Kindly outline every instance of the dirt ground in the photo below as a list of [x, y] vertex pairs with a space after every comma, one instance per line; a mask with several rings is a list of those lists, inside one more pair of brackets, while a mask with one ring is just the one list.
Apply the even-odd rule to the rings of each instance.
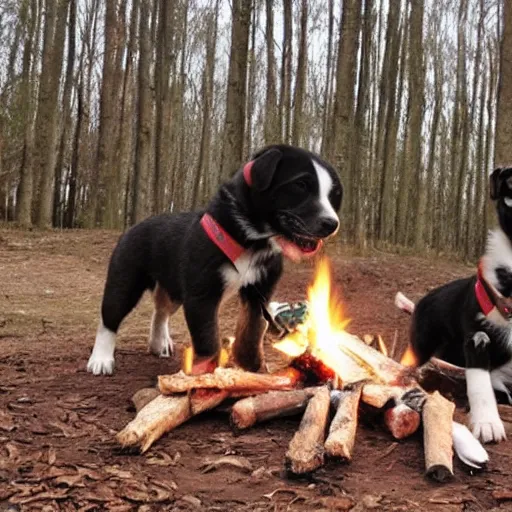
[[[300, 418], [273, 421], [256, 427], [237, 437], [232, 434], [226, 413], [206, 413], [165, 436], [145, 455], [125, 454], [114, 443], [114, 434], [135, 416], [129, 401], [134, 391], [154, 384], [157, 375], [179, 370], [182, 348], [189, 340], [181, 311], [172, 320], [171, 331], [179, 352], [171, 361], [148, 355], [146, 345], [151, 310], [148, 296], [121, 328], [116, 356], [116, 371], [113, 376], [95, 377], [84, 371], [94, 337], [108, 257], [119, 235], [102, 231], [27, 233], [4, 229], [0, 233], [0, 510], [15, 510], [108, 510], [303, 511], [318, 510], [449, 511], [512, 510], [512, 502], [503, 498], [512, 498], [512, 442], [489, 447], [491, 460], [486, 472], [471, 475], [456, 461], [454, 481], [443, 486], [424, 479], [421, 434], [396, 444], [379, 424], [360, 424], [353, 461], [349, 466], [330, 462], [308, 481], [288, 480], [283, 471], [284, 454]], [[381, 254], [363, 258], [335, 252], [331, 249], [336, 279], [342, 290], [348, 316], [353, 320], [348, 330], [357, 334], [380, 333], [389, 343], [397, 331], [400, 348], [406, 344], [408, 318], [394, 308], [393, 296], [400, 289], [415, 300], [436, 284], [471, 273], [473, 269], [460, 263]], [[302, 300], [313, 270], [310, 265], [288, 267], [275, 297], [280, 300]], [[204, 464], [227, 454], [241, 458], [247, 468], [224, 466], [205, 472]], [[227, 304], [221, 318], [223, 334], [232, 334], [236, 315], [236, 302]], [[512, 424], [506, 425], [512, 440]]]

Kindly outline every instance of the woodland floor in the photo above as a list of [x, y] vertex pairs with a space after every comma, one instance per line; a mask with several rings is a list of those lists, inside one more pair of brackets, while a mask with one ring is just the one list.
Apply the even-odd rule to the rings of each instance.
[[[435, 485], [424, 478], [421, 434], [396, 444], [379, 425], [360, 424], [352, 465], [330, 462], [309, 481], [288, 480], [283, 473], [284, 454], [300, 419], [277, 420], [257, 427], [235, 438], [224, 413], [209, 413], [191, 421], [160, 440], [145, 456], [122, 453], [114, 443], [114, 434], [135, 416], [129, 401], [135, 390], [155, 384], [156, 375], [178, 371], [182, 346], [189, 340], [181, 311], [174, 316], [170, 327], [179, 353], [171, 360], [158, 359], [145, 352], [151, 307], [148, 296], [123, 325], [118, 342], [115, 374], [110, 377], [95, 377], [84, 371], [93, 341], [108, 258], [117, 238], [117, 233], [97, 231], [31, 233], [0, 229], [0, 510], [19, 510], [173, 510], [244, 511], [361, 510], [448, 511], [512, 510], [512, 501], [498, 500], [500, 491], [512, 491], [512, 441], [488, 448], [492, 459], [486, 472], [471, 475], [456, 461], [454, 482], [446, 485]], [[404, 346], [407, 335], [408, 318], [393, 307], [393, 296], [400, 289], [415, 300], [433, 286], [472, 272], [471, 268], [462, 264], [378, 253], [364, 258], [332, 253], [336, 278], [341, 285], [348, 315], [353, 321], [348, 329], [356, 334], [379, 333], [390, 343], [397, 329], [400, 348]], [[275, 295], [278, 300], [302, 300], [313, 270], [309, 264], [288, 268]], [[207, 473], [201, 471], [205, 460], [231, 454], [248, 459], [254, 471], [244, 472], [229, 465]], [[236, 314], [236, 302], [227, 304], [220, 319], [224, 335], [233, 333]], [[512, 424], [505, 425], [512, 440]]]

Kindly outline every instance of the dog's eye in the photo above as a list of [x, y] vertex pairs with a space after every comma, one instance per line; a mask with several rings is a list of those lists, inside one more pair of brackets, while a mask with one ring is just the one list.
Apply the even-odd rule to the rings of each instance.
[[306, 181], [304, 180], [299, 180], [293, 183], [294, 187], [298, 190], [297, 191], [303, 192], [307, 192], [308, 190], [308, 185]]

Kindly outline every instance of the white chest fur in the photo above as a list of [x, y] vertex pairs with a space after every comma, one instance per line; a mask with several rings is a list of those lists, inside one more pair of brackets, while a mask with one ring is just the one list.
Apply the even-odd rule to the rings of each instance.
[[241, 288], [253, 284], [260, 282], [265, 276], [266, 272], [265, 260], [276, 253], [274, 248], [257, 251], [247, 251], [239, 257], [236, 263], [236, 268], [231, 264], [225, 264], [220, 269], [221, 274], [225, 284], [223, 299], [229, 298]]

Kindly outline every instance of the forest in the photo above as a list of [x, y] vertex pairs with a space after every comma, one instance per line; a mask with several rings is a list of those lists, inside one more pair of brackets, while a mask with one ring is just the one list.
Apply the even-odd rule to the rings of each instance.
[[359, 247], [447, 254], [473, 259], [481, 255], [488, 229], [496, 220], [488, 198], [488, 177], [494, 166], [508, 162], [508, 110], [512, 108], [506, 69], [502, 66], [512, 45], [503, 44], [510, 30], [510, 1], [495, 0], [56, 0], [4, 0], [0, 7], [0, 217], [3, 222], [25, 228], [101, 228], [123, 230], [153, 213], [201, 208], [217, 189], [257, 148], [281, 141], [315, 150], [336, 167], [344, 184], [341, 242]]

